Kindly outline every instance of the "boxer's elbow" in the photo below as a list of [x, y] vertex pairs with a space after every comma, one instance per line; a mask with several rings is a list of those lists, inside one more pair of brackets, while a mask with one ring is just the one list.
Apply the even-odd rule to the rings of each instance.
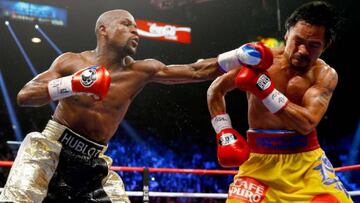
[[29, 92], [23, 89], [17, 94], [17, 104], [20, 106], [24, 107], [29, 105], [31, 98], [33, 98], [29, 93]]
[[212, 98], [216, 95], [215, 88], [212, 86], [214, 85], [210, 85], [208, 89], [207, 90], [207, 99], [209, 100], [214, 99]]
[[303, 135], [306, 135], [310, 133], [315, 129], [318, 124], [319, 123], [311, 119], [309, 119], [307, 120], [306, 121], [301, 123], [301, 124], [297, 126], [296, 130]]
[[23, 92], [25, 91], [20, 91], [17, 95], [17, 104], [20, 106], [26, 106], [27, 97], [25, 93]]
[[300, 134], [305, 135], [309, 134], [310, 133], [314, 130], [316, 126], [312, 126], [308, 125], [310, 126], [303, 126], [297, 129], [296, 129]]
[[298, 105], [292, 104], [294, 103], [289, 102], [287, 106], [277, 113], [277, 114], [281, 119], [285, 125], [291, 129], [295, 130], [301, 134], [306, 135], [308, 134], [316, 128], [321, 119], [321, 115], [308, 110], [305, 108]]
[[49, 100], [47, 99], [41, 99], [36, 95], [30, 93], [24, 90], [21, 90], [17, 95], [17, 105], [23, 107], [38, 107], [44, 105], [49, 102], [43, 100]]
[[218, 101], [222, 101], [224, 97], [224, 94], [218, 90], [215, 86], [215, 85], [211, 84], [207, 91], [207, 101], [209, 105], [214, 104], [212, 103], [217, 103]]

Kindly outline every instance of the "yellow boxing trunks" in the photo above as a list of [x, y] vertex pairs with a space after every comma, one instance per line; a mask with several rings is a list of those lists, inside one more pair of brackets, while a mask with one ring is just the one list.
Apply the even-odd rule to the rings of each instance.
[[0, 201], [13, 202], [49, 202], [53, 203], [57, 202], [61, 203], [110, 202], [126, 203], [130, 202], [126, 195], [123, 182], [117, 174], [109, 169], [112, 163], [112, 159], [104, 154], [107, 147], [97, 143], [77, 134], [66, 127], [52, 120], [50, 120], [42, 133], [36, 132], [29, 133], [23, 141], [18, 151], [17, 156], [12, 167], [3, 191], [0, 196]]
[[240, 166], [238, 174], [235, 177], [229, 188], [227, 203], [329, 203], [349, 203], [353, 202], [337, 176], [330, 162], [323, 151], [320, 147], [317, 140], [317, 135], [315, 130], [308, 135], [302, 135], [298, 134], [293, 131], [283, 130], [268, 130], [250, 129], [247, 133], [247, 137], [251, 150], [250, 158]]

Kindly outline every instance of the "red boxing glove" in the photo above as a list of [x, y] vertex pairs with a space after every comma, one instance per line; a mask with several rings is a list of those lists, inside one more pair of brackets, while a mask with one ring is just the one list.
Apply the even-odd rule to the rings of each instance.
[[[266, 70], [272, 65], [273, 61], [273, 55], [271, 50], [266, 45], [261, 42], [258, 42], [254, 44], [248, 44], [248, 46], [252, 46], [252, 47], [260, 52], [260, 57], [261, 59], [258, 64], [254, 65], [249, 64], [251, 67], [263, 70]], [[248, 64], [243, 64], [246, 65]]]
[[65, 98], [74, 95], [87, 95], [91, 96], [96, 100], [102, 100], [106, 95], [110, 86], [111, 78], [106, 68], [102, 66], [93, 66], [78, 71], [72, 75], [56, 79], [49, 82], [48, 85], [49, 94], [52, 100], [57, 100]]
[[97, 100], [102, 100], [106, 95], [108, 91], [110, 85], [111, 79], [109, 73], [105, 67], [101, 66], [92, 66], [94, 67], [87, 68], [79, 71], [75, 73], [72, 79], [72, 89], [74, 93], [78, 93], [83, 94], [83, 93], [91, 95]]
[[219, 164], [223, 167], [237, 167], [239, 166], [249, 158], [250, 153], [250, 149], [246, 141], [235, 129], [231, 128], [227, 128], [220, 131], [216, 136], [216, 140], [218, 141], [217, 146], [217, 155]]
[[266, 70], [272, 65], [273, 61], [273, 55], [271, 50], [261, 42], [255, 43], [248, 43], [243, 45], [237, 49], [218, 55], [218, 63], [221, 69], [226, 72], [234, 68], [242, 66], [247, 66], [259, 69]]
[[224, 167], [238, 167], [249, 158], [250, 149], [245, 139], [235, 130], [231, 127], [231, 123], [230, 118], [228, 114], [222, 114], [215, 116], [212, 120], [212, 124], [214, 128], [217, 133], [216, 137], [217, 143], [217, 156], [219, 164]]
[[250, 92], [259, 98], [268, 109], [270, 112], [275, 113], [279, 111], [284, 108], [288, 102], [288, 98], [276, 89], [270, 77], [267, 72], [250, 68], [243, 66], [240, 70], [236, 78], [235, 79], [235, 83], [236, 87], [242, 90]]

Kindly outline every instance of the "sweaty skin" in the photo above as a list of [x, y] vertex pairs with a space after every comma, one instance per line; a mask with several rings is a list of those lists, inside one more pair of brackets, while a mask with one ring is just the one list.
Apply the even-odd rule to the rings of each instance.
[[30, 106], [34, 107], [48, 104], [51, 100], [48, 93], [47, 85], [50, 80], [70, 75], [83, 68], [95, 65], [103, 65], [109, 71], [111, 78], [111, 84], [106, 98], [102, 101], [95, 101], [92, 97], [86, 96], [73, 96], [60, 100], [53, 116], [54, 120], [70, 128], [74, 131], [86, 137], [104, 144], [108, 142], [115, 132], [126, 113], [130, 104], [136, 95], [143, 89], [145, 85], [151, 82], [156, 82], [166, 84], [174, 84], [205, 81], [206, 80], [212, 79], [221, 74], [217, 66], [216, 58], [207, 59], [196, 63], [184, 65], [175, 65], [167, 66], [159, 61], [151, 59], [134, 61], [129, 55], [135, 54], [139, 42], [139, 38], [135, 21], [132, 15], [126, 11], [122, 10], [114, 10], [105, 13], [100, 16], [96, 24], [95, 30], [97, 37], [97, 46], [95, 50], [78, 53], [64, 53], [56, 59], [48, 70], [38, 75], [24, 86], [18, 94], [17, 101], [20, 106]]
[[[270, 76], [279, 91], [286, 95], [290, 102], [284, 109], [274, 115], [268, 111], [259, 99], [251, 93], [247, 93], [248, 107], [248, 123], [250, 128], [267, 129], [282, 129], [295, 130], [302, 134], [307, 134], [315, 128], [327, 110], [332, 94], [337, 84], [338, 78], [336, 71], [319, 58], [320, 54], [330, 45], [325, 43], [324, 36], [325, 27], [311, 25], [303, 21], [300, 21], [286, 33], [285, 37], [286, 43], [285, 47], [278, 49], [272, 49], [274, 60], [273, 64], [268, 70]], [[225, 99], [226, 93], [236, 88], [234, 82], [234, 80], [240, 69], [234, 69], [216, 79], [211, 85], [208, 90], [208, 105], [210, 113], [212, 117], [226, 112]]]

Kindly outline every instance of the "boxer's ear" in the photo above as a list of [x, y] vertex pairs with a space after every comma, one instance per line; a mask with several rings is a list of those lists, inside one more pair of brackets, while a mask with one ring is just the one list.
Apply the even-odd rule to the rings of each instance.
[[102, 35], [106, 36], [107, 35], [107, 31], [105, 26], [104, 25], [100, 25], [98, 29], [99, 34]]
[[324, 52], [326, 48], [327, 49], [332, 43], [332, 40], [330, 40], [327, 42], [326, 43], [323, 50]]
[[289, 32], [288, 30], [285, 34], [284, 39], [286, 41], [287, 41]]

